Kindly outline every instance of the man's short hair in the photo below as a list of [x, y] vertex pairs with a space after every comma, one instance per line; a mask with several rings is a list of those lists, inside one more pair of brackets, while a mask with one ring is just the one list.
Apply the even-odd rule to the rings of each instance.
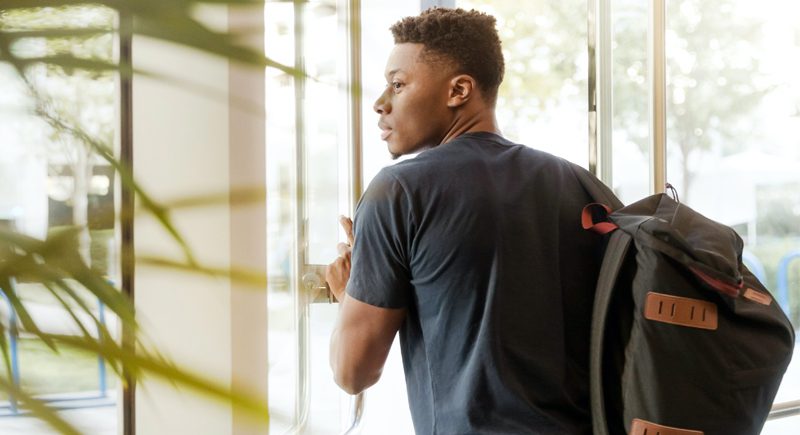
[[467, 11], [460, 9], [432, 8], [423, 12], [418, 16], [406, 17], [394, 24], [391, 28], [395, 44], [406, 43], [420, 43], [424, 46], [423, 55], [434, 59], [441, 57], [454, 63], [460, 73], [467, 74], [473, 77], [489, 102], [494, 103], [499, 85], [502, 81], [504, 73], [504, 60], [501, 48], [501, 43], [495, 27], [496, 20], [493, 16], [473, 10]]

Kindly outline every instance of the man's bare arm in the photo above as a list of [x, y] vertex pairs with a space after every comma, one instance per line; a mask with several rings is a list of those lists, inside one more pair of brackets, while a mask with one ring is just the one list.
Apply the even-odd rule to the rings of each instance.
[[333, 370], [335, 382], [348, 393], [357, 394], [375, 383], [379, 379], [394, 338], [406, 316], [406, 309], [392, 309], [382, 308], [367, 304], [346, 295], [345, 290], [350, 274], [350, 256], [353, 243], [352, 221], [345, 217], [340, 217], [340, 222], [348, 237], [348, 243], [340, 243], [338, 247], [339, 257], [326, 269], [326, 279], [334, 296], [340, 303], [340, 310], [336, 325], [331, 337], [330, 352], [330, 363]]
[[364, 303], [345, 294], [341, 303], [339, 317], [331, 338], [330, 353], [330, 361], [336, 383], [349, 394], [357, 394], [377, 382], [380, 377], [394, 338], [406, 317], [406, 309], [392, 309], [382, 308]]

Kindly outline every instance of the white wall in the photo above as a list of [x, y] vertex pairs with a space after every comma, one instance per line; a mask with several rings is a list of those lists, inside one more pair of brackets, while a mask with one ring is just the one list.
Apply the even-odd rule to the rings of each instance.
[[[133, 134], [134, 174], [146, 191], [160, 201], [204, 194], [227, 194], [232, 187], [263, 181], [265, 161], [260, 155], [258, 122], [263, 126], [263, 116], [244, 115], [229, 104], [231, 74], [241, 81], [242, 75], [226, 61], [183, 48], [171, 46], [136, 36], [133, 42], [134, 68], [175, 79], [165, 80], [138, 75], [133, 80]], [[137, 262], [134, 287], [136, 307], [148, 341], [181, 366], [228, 385], [234, 382], [266, 397], [266, 296], [264, 291], [253, 292], [227, 279], [169, 271]], [[249, 260], [247, 267], [265, 270], [265, 204], [233, 209], [226, 201], [216, 206], [174, 211], [170, 216], [201, 263], [223, 268]], [[190, 391], [179, 391], [174, 385], [148, 379], [136, 386], [136, 434], [200, 434], [218, 435], [253, 433], [258, 430], [229, 406], [200, 397]], [[136, 256], [153, 255], [181, 259], [182, 255], [173, 239], [154, 219], [142, 213], [136, 217], [134, 235]], [[224, 10], [211, 10], [215, 24], [225, 23], [227, 16]]]

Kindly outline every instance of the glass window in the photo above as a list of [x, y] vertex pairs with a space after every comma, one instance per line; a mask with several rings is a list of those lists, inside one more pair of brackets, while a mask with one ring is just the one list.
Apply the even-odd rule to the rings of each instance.
[[505, 77], [498, 96], [497, 116], [501, 131], [509, 139], [562, 157], [588, 168], [588, 56], [587, 33], [587, 2], [582, 0], [552, 1], [541, 0], [526, 2], [507, 0], [458, 0], [455, 6], [467, 9], [476, 9], [493, 15], [496, 19], [505, 59]]
[[[118, 123], [118, 89], [115, 74], [33, 63], [24, 70], [24, 76], [8, 62], [0, 64], [0, 225], [40, 239], [67, 226], [81, 227], [80, 250], [85, 261], [110, 280], [117, 281], [119, 249], [115, 237], [115, 178], [113, 168], [74, 135], [47, 122], [45, 114], [79, 129], [112, 149]], [[62, 348], [56, 353], [30, 334], [11, 328], [9, 342], [12, 373], [2, 373], [35, 395], [48, 400], [54, 408], [71, 408], [63, 415], [85, 433], [117, 434], [116, 376], [107, 376], [105, 363], [95, 355]], [[2, 31], [38, 30], [64, 27], [109, 29], [89, 36], [73, 37], [29, 37], [15, 39], [9, 53], [20, 58], [40, 57], [61, 54], [85, 59], [114, 60], [116, 12], [95, 5], [8, 11], [0, 16]], [[0, 322], [13, 325], [16, 316], [4, 293], [16, 291], [41, 329], [49, 333], [80, 334], [78, 326], [51, 291], [31, 277], [18, 276], [0, 294]], [[17, 412], [15, 399], [0, 392], [0, 433], [40, 434], [45, 426], [33, 418], [12, 418]], [[72, 289], [112, 331], [116, 330], [115, 320], [91, 294], [75, 282]], [[94, 326], [90, 318], [78, 316], [79, 321], [90, 329]]]
[[347, 161], [341, 157], [348, 147], [340, 139], [346, 135], [348, 95], [341, 85], [346, 74], [347, 45], [346, 12], [333, 0], [306, 2], [267, 2], [265, 7], [266, 55], [277, 62], [305, 70], [306, 78], [296, 78], [275, 69], [267, 69], [266, 85], [268, 210], [269, 394], [272, 431], [284, 433], [294, 426], [304, 426], [307, 433], [338, 434], [349, 399], [335, 384], [328, 363], [328, 343], [338, 306], [330, 304], [312, 304], [302, 278], [311, 271], [309, 265], [326, 265], [337, 256], [336, 246], [339, 241], [338, 215], [345, 211], [340, 209], [341, 197], [347, 192], [341, 175], [347, 173]]
[[[756, 3], [744, 0], [727, 0], [713, 3], [686, 0], [667, 3], [666, 58], [667, 78], [667, 125], [668, 179], [679, 191], [681, 200], [707, 216], [735, 228], [745, 241], [744, 262], [761, 278], [796, 325], [800, 324], [800, 194], [800, 138], [794, 132], [800, 128], [800, 23], [796, 19], [800, 9], [796, 4], [769, 0]], [[775, 402], [800, 399], [800, 359], [795, 354]]]
[[362, 7], [362, 78], [363, 96], [362, 100], [363, 114], [363, 165], [364, 187], [368, 184], [381, 168], [394, 163], [388, 151], [386, 143], [379, 138], [381, 132], [377, 125], [378, 117], [373, 108], [374, 103], [384, 90], [386, 86], [385, 69], [387, 59], [394, 45], [393, 37], [389, 29], [394, 23], [404, 17], [419, 14], [419, 1], [404, 0], [379, 4], [365, 1]]
[[790, 417], [772, 420], [767, 421], [762, 430], [761, 435], [791, 435], [796, 433], [800, 427], [800, 417], [794, 416]]
[[643, 198], [649, 194], [650, 163], [649, 142], [649, 117], [648, 94], [649, 90], [648, 67], [648, 3], [636, 0], [618, 0], [613, 2], [611, 13], [612, 29], [611, 53], [612, 59], [612, 91], [613, 95], [612, 138], [612, 153], [613, 189], [620, 199], [626, 204]]
[[[795, 18], [799, 11], [796, 5], [772, 0], [754, 3], [743, 0], [728, 0], [711, 3], [695, 0], [666, 1], [666, 91], [667, 181], [677, 188], [681, 201], [713, 219], [733, 227], [745, 240], [743, 261], [772, 291], [794, 325], [800, 320], [800, 197], [796, 194], [800, 186], [800, 139], [790, 133], [800, 128], [800, 61], [800, 25]], [[647, 33], [650, 11], [646, 2], [615, 0], [612, 4], [613, 52], [613, 149], [614, 189], [626, 204], [648, 194], [649, 132]], [[774, 403], [800, 400], [800, 363], [795, 354]], [[800, 420], [795, 417], [768, 421], [762, 434], [796, 433]]]

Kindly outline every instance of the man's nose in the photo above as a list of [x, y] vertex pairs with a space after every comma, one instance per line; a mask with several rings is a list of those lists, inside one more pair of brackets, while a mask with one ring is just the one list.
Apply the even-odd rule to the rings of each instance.
[[387, 114], [391, 111], [391, 107], [386, 91], [383, 92], [375, 102], [373, 106], [373, 110], [377, 113], [382, 115]]

